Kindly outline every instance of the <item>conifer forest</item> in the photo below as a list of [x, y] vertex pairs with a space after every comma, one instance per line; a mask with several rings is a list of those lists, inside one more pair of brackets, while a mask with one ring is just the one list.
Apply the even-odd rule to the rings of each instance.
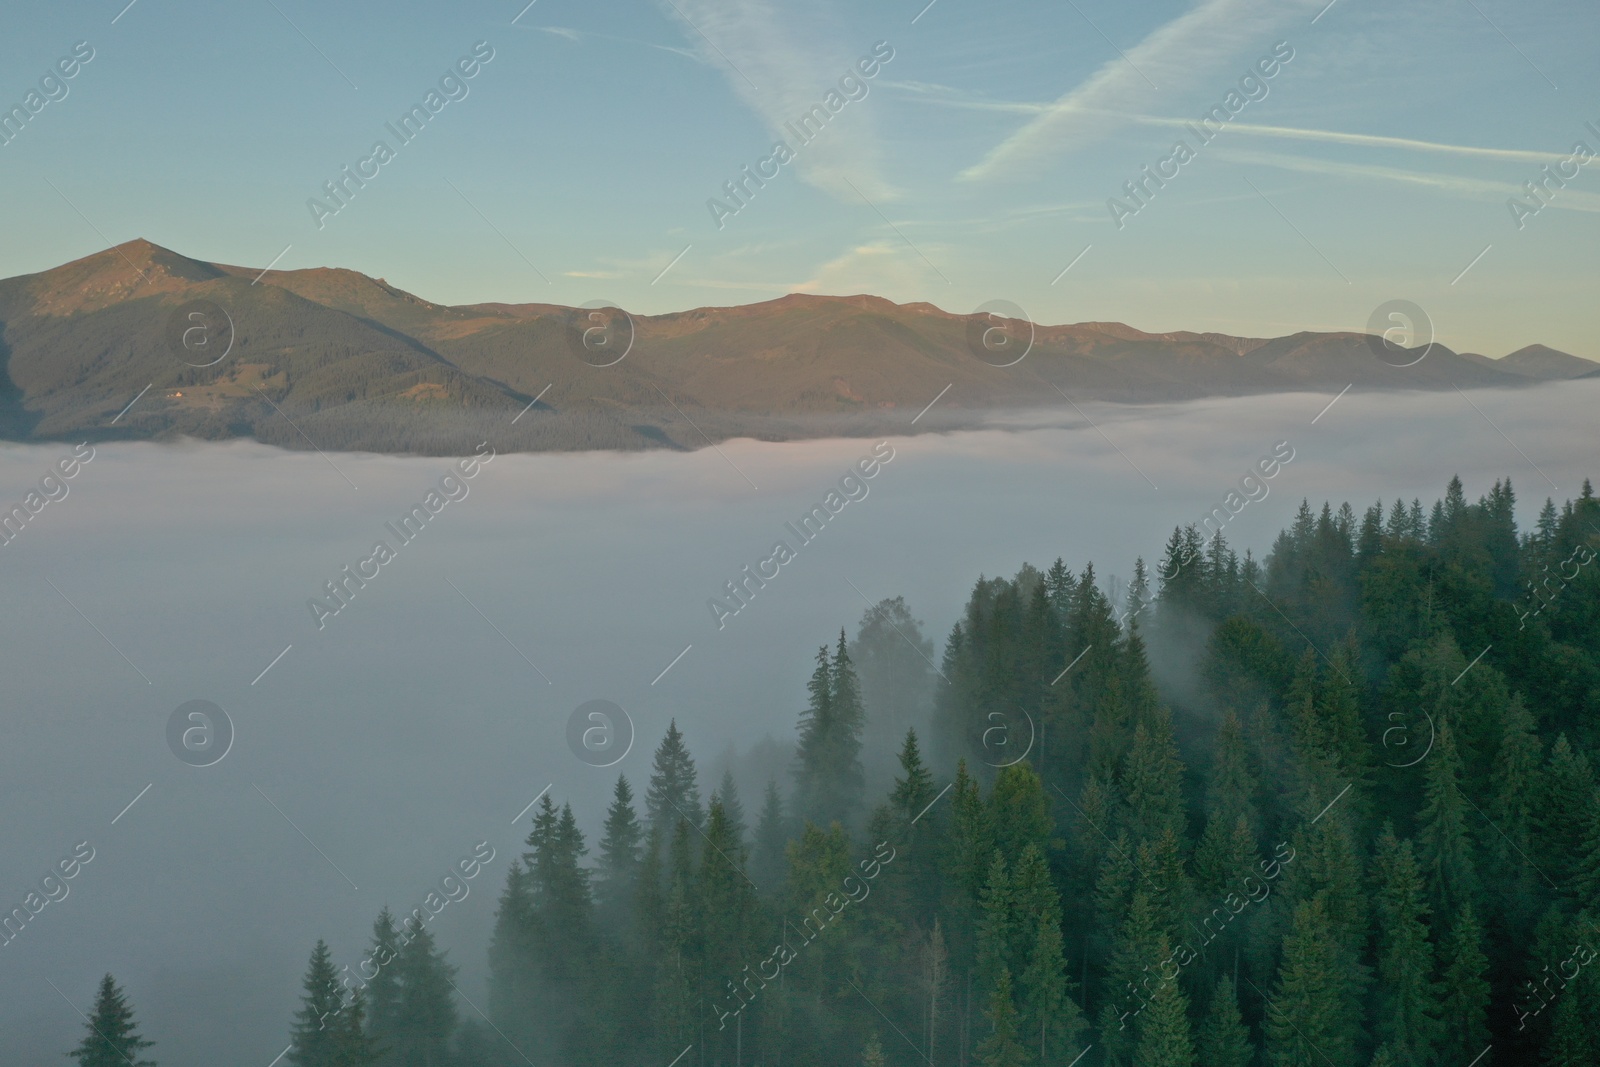
[[[582, 813], [547, 793], [535, 808], [522, 853], [488, 869], [503, 880], [489, 944], [442, 944], [413, 916], [377, 914], [358, 969], [336, 968], [330, 946], [309, 929], [301, 1009], [284, 1023], [290, 1067], [562, 1067], [584, 1065], [851, 1067], [1451, 1067], [1600, 1065], [1600, 566], [1600, 505], [1586, 482], [1577, 500], [1545, 502], [1532, 529], [1519, 529], [1509, 480], [1472, 502], [1454, 478], [1439, 501], [1302, 506], [1261, 559], [1195, 527], [1174, 529], [1163, 556], [1112, 591], [1089, 560], [1023, 566], [1013, 578], [977, 578], [962, 616], [936, 651], [903, 601], [884, 601], [866, 613], [859, 633], [819, 634], [811, 673], [788, 772], [749, 797], [697, 770], [697, 742], [672, 725], [657, 744], [647, 781], [617, 777], [608, 810]], [[73, 1055], [81, 1067], [153, 1063], [127, 996], [108, 974]], [[455, 961], [487, 954], [488, 1003], [457, 997]], [[891, 685], [870, 661], [888, 655], [904, 666]]]

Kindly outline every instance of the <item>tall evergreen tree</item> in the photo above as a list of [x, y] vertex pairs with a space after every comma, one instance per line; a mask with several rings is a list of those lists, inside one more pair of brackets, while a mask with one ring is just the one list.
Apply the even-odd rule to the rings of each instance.
[[1024, 1067], [1033, 1061], [1026, 1047], [1018, 1041], [1016, 1009], [1012, 997], [1012, 983], [1009, 971], [1002, 967], [995, 977], [985, 1016], [990, 1023], [990, 1033], [977, 1048], [977, 1062], [983, 1067]]
[[296, 1014], [287, 1060], [291, 1067], [335, 1067], [338, 1050], [337, 1036], [341, 1025], [340, 1016], [345, 1006], [343, 992], [326, 943], [319, 938], [312, 952], [303, 984], [302, 1005]]
[[400, 989], [395, 962], [400, 948], [397, 930], [391, 913], [385, 905], [373, 924], [371, 948], [366, 959], [375, 970], [369, 977], [364, 965], [361, 974], [368, 981], [365, 989], [369, 1018], [369, 1027], [379, 1050], [380, 1062], [387, 1064], [393, 1062], [392, 1047], [399, 1031]]
[[619, 775], [606, 819], [598, 856], [596, 896], [602, 909], [611, 918], [620, 917], [636, 894], [641, 845], [643, 832], [633, 807], [633, 794], [625, 776]]
[[775, 781], [769, 780], [755, 831], [750, 870], [752, 878], [763, 893], [770, 897], [780, 888], [785, 872], [785, 849], [788, 839], [788, 827], [781, 796]]
[[1218, 979], [1198, 1041], [1198, 1062], [1205, 1067], [1250, 1067], [1255, 1055], [1249, 1031], [1241, 1015], [1232, 978], [1225, 975]]
[[[1139, 1018], [1138, 1035], [1132, 1059], [1133, 1067], [1194, 1067], [1195, 1053], [1187, 1015], [1188, 1002], [1179, 982], [1175, 980], [1161, 980], [1156, 985], [1148, 1006]], [[1160, 959], [1167, 958], [1169, 945], [1164, 936], [1159, 941]]]
[[1467, 904], [1454, 918], [1442, 948], [1441, 1060], [1468, 1062], [1490, 1044], [1487, 1017], [1491, 991], [1488, 975], [1489, 965], [1482, 948], [1484, 933], [1471, 907]]
[[1354, 1062], [1359, 1033], [1360, 1005], [1340, 971], [1344, 963], [1321, 896], [1296, 906], [1291, 928], [1284, 940], [1277, 989], [1268, 1004], [1265, 1023], [1267, 1056], [1270, 1067], [1313, 1067]]
[[[1420, 814], [1421, 867], [1432, 890], [1432, 899], [1439, 914], [1453, 914], [1464, 906], [1475, 904], [1480, 893], [1467, 822], [1467, 805], [1461, 790], [1461, 762], [1450, 722], [1439, 723], [1436, 747], [1425, 767], [1427, 803]], [[1405, 1060], [1401, 1050], [1395, 1049], [1396, 1055]]]
[[108, 974], [102, 978], [92, 1010], [87, 1020], [87, 1032], [77, 1048], [67, 1055], [78, 1061], [79, 1067], [156, 1067], [155, 1062], [138, 1058], [143, 1050], [154, 1044], [140, 1035], [124, 993], [116, 984], [112, 976]]
[[1432, 979], [1434, 954], [1427, 927], [1429, 910], [1425, 885], [1409, 841], [1398, 841], [1387, 826], [1379, 841], [1374, 863], [1378, 925], [1378, 1006], [1376, 1031], [1378, 1038], [1388, 1046], [1399, 1067], [1422, 1067], [1432, 1063], [1440, 1034], [1439, 992]]
[[399, 1067], [448, 1067], [453, 1036], [458, 1020], [455, 1004], [453, 982], [456, 970], [436, 947], [432, 933], [415, 917], [406, 921], [402, 945], [395, 965], [400, 988], [399, 1023], [393, 1050]]
[[694, 761], [673, 718], [654, 756], [653, 768], [646, 794], [647, 813], [651, 826], [664, 827], [669, 834], [678, 819], [686, 818], [697, 828], [704, 823]]

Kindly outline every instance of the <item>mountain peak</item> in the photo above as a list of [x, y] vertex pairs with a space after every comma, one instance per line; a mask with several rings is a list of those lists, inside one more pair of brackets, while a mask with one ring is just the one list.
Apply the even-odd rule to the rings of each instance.
[[121, 302], [178, 291], [225, 276], [223, 272], [213, 265], [184, 256], [139, 237], [30, 277], [30, 289], [35, 298], [34, 311], [41, 315], [61, 316], [102, 309]]

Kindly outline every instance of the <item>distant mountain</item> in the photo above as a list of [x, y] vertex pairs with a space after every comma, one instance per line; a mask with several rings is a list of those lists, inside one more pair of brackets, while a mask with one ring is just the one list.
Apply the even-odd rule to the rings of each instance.
[[[632, 344], [622, 361], [602, 367], [628, 339], [623, 319], [607, 346], [587, 350], [580, 339], [605, 337], [585, 310], [545, 304], [438, 305], [351, 270], [268, 271], [196, 261], [138, 239], [41, 273], [0, 280], [0, 435], [8, 439], [250, 437], [286, 447], [439, 454], [467, 450], [488, 438], [501, 450], [692, 448], [738, 435], [774, 440], [976, 426], [1000, 411], [1064, 405], [1068, 399], [1141, 403], [1305, 390], [1494, 388], [1600, 373], [1600, 365], [1535, 344], [1497, 361], [1435, 345], [1416, 365], [1399, 369], [1375, 357], [1363, 333], [1308, 333], [1268, 339], [1185, 332], [1150, 334], [1119, 323], [1036, 326], [1026, 359], [1002, 368], [1010, 356], [979, 358], [987, 319], [869, 296], [829, 297], [796, 294], [757, 304], [632, 317]], [[1015, 322], [1011, 352], [1020, 352], [1030, 327]], [[944, 390], [940, 403], [912, 426], [911, 419]]]

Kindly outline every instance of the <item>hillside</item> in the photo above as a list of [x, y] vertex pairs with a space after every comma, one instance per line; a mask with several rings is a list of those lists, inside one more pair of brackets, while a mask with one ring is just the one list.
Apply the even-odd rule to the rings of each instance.
[[[922, 303], [899, 305], [880, 298], [791, 295], [759, 304], [633, 317], [633, 345], [616, 364], [580, 344], [588, 312], [547, 304], [441, 306], [354, 271], [327, 268], [274, 272], [198, 261], [139, 239], [50, 270], [0, 281], [0, 436], [16, 440], [252, 437], [281, 446], [435, 454], [469, 449], [493, 430], [498, 448], [521, 450], [692, 448], [738, 435], [777, 440], [836, 434], [906, 432], [925, 404], [950, 387], [915, 430], [976, 426], [998, 411], [1067, 404], [1065, 399], [1140, 403], [1303, 390], [1495, 388], [1600, 373], [1600, 365], [1534, 344], [1498, 361], [1435, 346], [1417, 366], [1396, 369], [1375, 358], [1361, 333], [1302, 333], [1268, 340], [1186, 332], [1151, 334], [1117, 323], [1036, 326], [1033, 347], [1021, 364], [999, 368], [977, 357], [969, 339], [984, 328], [980, 320]], [[232, 344], [217, 362], [184, 350], [180, 307], [209, 300], [232, 321]], [[226, 345], [227, 329], [219, 324], [209, 352]]]

